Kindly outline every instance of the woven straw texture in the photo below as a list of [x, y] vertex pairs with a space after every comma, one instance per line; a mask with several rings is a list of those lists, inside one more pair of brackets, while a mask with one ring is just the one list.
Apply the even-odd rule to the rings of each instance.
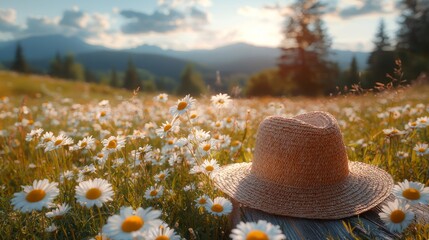
[[348, 161], [346, 152], [339, 127], [334, 117], [327, 112], [310, 112], [293, 118], [273, 117], [266, 118], [259, 126], [256, 142], [253, 162], [232, 164], [223, 167], [214, 173], [214, 180], [217, 187], [231, 197], [241, 203], [250, 207], [274, 214], [288, 216], [316, 219], [339, 219], [359, 214], [374, 207], [388, 197], [393, 186], [393, 181], [390, 175], [381, 169], [364, 163]]

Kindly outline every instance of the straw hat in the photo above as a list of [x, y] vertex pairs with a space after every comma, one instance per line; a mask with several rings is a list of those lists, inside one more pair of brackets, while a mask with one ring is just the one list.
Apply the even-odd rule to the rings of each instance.
[[389, 196], [393, 185], [393, 180], [389, 174], [379, 168], [364, 163], [348, 161], [345, 147], [339, 127], [334, 117], [327, 112], [312, 112], [289, 118], [277, 116], [268, 117], [260, 124], [257, 135], [253, 163], [238, 163], [225, 166], [214, 173], [214, 180], [217, 187], [232, 198], [249, 207], [261, 210], [272, 214], [315, 219], [338, 219], [356, 215], [371, 209], [380, 203]]

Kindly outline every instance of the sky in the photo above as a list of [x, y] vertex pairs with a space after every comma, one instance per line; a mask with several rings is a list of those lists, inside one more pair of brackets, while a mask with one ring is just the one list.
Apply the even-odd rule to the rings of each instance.
[[[80, 38], [90, 44], [101, 45], [116, 49], [125, 49], [144, 44], [154, 45], [167, 49], [183, 50], [200, 49], [209, 49], [237, 42], [243, 42], [260, 46], [278, 47], [283, 37], [281, 31], [286, 18], [292, 13], [288, 7], [294, 0], [128, 0], [124, 1], [116, 0], [83, 0], [79, 1], [65, 0], [39, 0], [35, 1], [21, 0], [0, 0], [0, 41], [15, 40], [32, 36], [54, 34], [61, 34]], [[393, 39], [398, 28], [398, 17], [400, 12], [396, 5], [397, 0], [325, 0], [328, 11], [323, 18], [328, 34], [332, 40], [332, 48], [337, 49], [357, 51], [371, 51], [375, 34], [381, 19], [384, 19], [388, 35]]]

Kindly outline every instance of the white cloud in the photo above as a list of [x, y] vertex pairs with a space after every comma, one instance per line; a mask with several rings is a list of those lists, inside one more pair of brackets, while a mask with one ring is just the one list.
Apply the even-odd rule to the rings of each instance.
[[212, 1], [210, 0], [158, 0], [158, 5], [163, 6], [170, 8], [192, 7], [195, 6], [208, 7], [212, 6]]
[[14, 9], [0, 9], [0, 31], [9, 32], [13, 32], [20, 28], [19, 27], [16, 23], [16, 16], [17, 18], [16, 10]]

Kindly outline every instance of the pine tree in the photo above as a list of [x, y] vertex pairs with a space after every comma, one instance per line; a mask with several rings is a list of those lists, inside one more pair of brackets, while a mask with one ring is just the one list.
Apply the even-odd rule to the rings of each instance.
[[128, 66], [125, 75], [123, 87], [128, 90], [136, 90], [139, 86], [140, 88], [140, 82], [136, 67], [131, 59], [129, 59], [128, 64]]
[[181, 76], [181, 82], [177, 90], [177, 94], [182, 95], [190, 94], [193, 96], [198, 96], [205, 92], [206, 90], [205, 84], [199, 73], [194, 70], [192, 64], [187, 64]]
[[395, 66], [395, 56], [394, 52], [390, 49], [391, 47], [388, 36], [385, 29], [385, 24], [383, 20], [381, 20], [373, 42], [374, 44], [374, 49], [371, 53], [368, 59], [368, 67], [365, 82], [364, 80], [363, 87], [366, 88], [373, 88], [377, 82], [380, 83], [387, 84], [390, 80], [386, 76], [386, 74], [391, 73]]
[[282, 53], [279, 59], [279, 72], [282, 79], [291, 79], [295, 84], [297, 88], [297, 94], [312, 95], [317, 95], [332, 90], [334, 85], [333, 80], [335, 73], [335, 66], [328, 59], [329, 50], [331, 43], [326, 33], [323, 22], [321, 18], [323, 5], [318, 0], [297, 0], [290, 8], [294, 14], [287, 18], [284, 31], [284, 40], [281, 47]]
[[52, 61], [51, 61], [49, 69], [49, 75], [53, 77], [57, 77], [62, 78], [63, 76], [63, 65], [61, 56], [59, 52], [57, 52], [57, 53]]
[[358, 85], [360, 81], [359, 78], [359, 70], [356, 58], [354, 55], [350, 64], [348, 75], [349, 88], [353, 86], [354, 85]]
[[28, 65], [25, 59], [22, 47], [21, 47], [20, 43], [17, 43], [15, 54], [15, 58], [12, 64], [11, 69], [13, 71], [22, 73], [26, 73], [30, 72], [30, 70]]
[[109, 81], [110, 86], [111, 86], [116, 88], [120, 86], [119, 81], [116, 70], [114, 69], [111, 71], [110, 82]]

